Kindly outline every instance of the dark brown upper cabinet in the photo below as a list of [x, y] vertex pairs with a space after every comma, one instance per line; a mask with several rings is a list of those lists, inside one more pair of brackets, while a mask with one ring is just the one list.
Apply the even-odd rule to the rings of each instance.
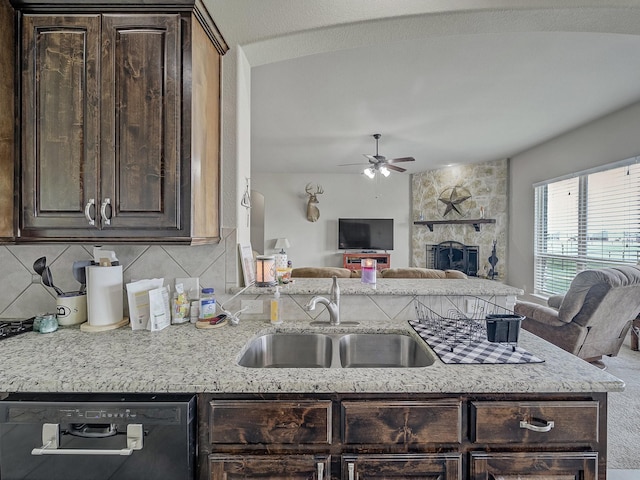
[[14, 25], [15, 21], [15, 13], [8, 0], [0, 0], [0, 72], [3, 72], [0, 76], [0, 114], [0, 243], [13, 242], [15, 234], [14, 209], [14, 157], [15, 147], [14, 142], [15, 126], [14, 103], [15, 94], [14, 81], [14, 76], [16, 52]]
[[218, 241], [220, 237], [220, 92], [221, 58], [228, 48], [202, 5], [196, 10], [156, 13], [87, 12], [79, 13], [24, 11], [21, 17], [21, 165], [20, 176], [19, 241], [110, 242], [173, 243], [195, 244]]

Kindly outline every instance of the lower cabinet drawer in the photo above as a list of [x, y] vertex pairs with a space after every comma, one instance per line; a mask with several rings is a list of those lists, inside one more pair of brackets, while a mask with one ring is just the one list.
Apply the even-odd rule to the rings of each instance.
[[488, 453], [472, 452], [470, 466], [470, 480], [574, 480], [578, 479], [585, 480], [598, 480], [598, 452], [560, 452], [552, 453], [520, 452], [516, 453], [494, 452]]
[[542, 402], [471, 402], [471, 441], [478, 443], [522, 443], [526, 444], [551, 443], [587, 443], [599, 441], [599, 405], [598, 401]]
[[342, 441], [347, 444], [405, 444], [428, 443], [460, 443], [462, 434], [461, 428], [462, 418], [462, 402], [458, 400], [443, 400], [418, 402], [406, 401], [343, 401], [341, 405], [342, 415]]
[[302, 455], [233, 455], [211, 454], [208, 459], [209, 469], [209, 480], [246, 479], [250, 478], [304, 480], [327, 480], [331, 478], [330, 465], [330, 456]]
[[209, 438], [211, 444], [330, 444], [332, 435], [331, 424], [331, 401], [322, 401], [236, 400], [212, 400], [209, 405]]

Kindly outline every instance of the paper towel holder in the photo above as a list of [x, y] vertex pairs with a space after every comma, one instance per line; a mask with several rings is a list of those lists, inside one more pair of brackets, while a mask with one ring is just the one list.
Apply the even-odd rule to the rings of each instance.
[[81, 330], [91, 332], [115, 329], [128, 324], [128, 318], [123, 318], [123, 269], [121, 265], [113, 266], [103, 266], [93, 265], [86, 267], [87, 295], [87, 322], [81, 325]]

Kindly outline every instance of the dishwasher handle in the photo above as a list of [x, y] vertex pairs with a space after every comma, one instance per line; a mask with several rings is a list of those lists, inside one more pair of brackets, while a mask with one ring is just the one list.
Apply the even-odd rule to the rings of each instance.
[[103, 450], [97, 449], [60, 449], [60, 431], [59, 424], [54, 424], [44, 423], [42, 430], [42, 446], [38, 448], [34, 448], [31, 452], [32, 455], [117, 455], [128, 456], [132, 454], [134, 450], [141, 450], [143, 447], [143, 439], [144, 433], [142, 424], [131, 424], [127, 425], [127, 448], [119, 449], [107, 449]]

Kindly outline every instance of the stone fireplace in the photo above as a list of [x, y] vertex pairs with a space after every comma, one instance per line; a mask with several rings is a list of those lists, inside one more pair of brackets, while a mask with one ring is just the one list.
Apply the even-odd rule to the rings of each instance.
[[443, 270], [451, 269], [460, 271], [470, 276], [477, 276], [478, 272], [478, 246], [470, 246], [454, 241], [447, 241], [434, 245], [427, 245], [426, 250], [427, 268], [433, 268]]
[[[480, 163], [454, 166], [412, 174], [412, 247], [411, 266], [435, 266], [432, 246], [454, 241], [464, 246], [476, 248], [474, 253], [468, 251], [466, 256], [463, 248], [461, 256], [471, 260], [469, 271], [475, 271], [475, 275], [481, 277], [487, 276], [491, 270], [490, 260], [495, 243], [495, 255], [500, 261], [496, 269], [495, 280], [502, 280], [506, 271], [508, 218], [507, 213], [508, 189], [508, 160], [504, 159]], [[444, 216], [438, 200], [443, 192], [456, 185], [464, 187], [472, 196], [464, 202], [463, 213], [450, 212]], [[496, 222], [473, 225], [472, 220], [482, 218]], [[459, 263], [458, 253], [453, 253], [452, 262]], [[424, 221], [438, 221], [430, 228]], [[448, 260], [449, 252], [440, 254]]]

